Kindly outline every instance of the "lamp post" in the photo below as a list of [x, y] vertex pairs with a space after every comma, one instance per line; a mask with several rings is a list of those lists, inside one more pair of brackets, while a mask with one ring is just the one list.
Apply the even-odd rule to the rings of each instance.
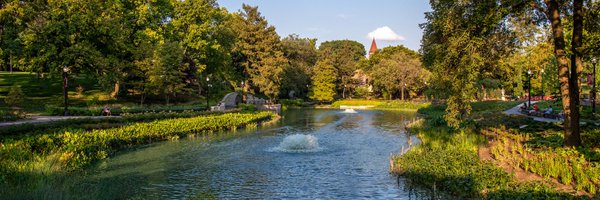
[[542, 68], [541, 71], [541, 80], [542, 78], [541, 82], [542, 82], [541, 88], [542, 96], [542, 100], [545, 100], [544, 85], [544, 68]]
[[244, 91], [244, 81], [241, 81], [241, 88], [242, 100], [241, 98], [243, 104], [244, 102], [245, 104], [244, 98], [245, 100]]
[[207, 90], [206, 101], [207, 105], [206, 103], [206, 109], [209, 110], [210, 110], [209, 103], [210, 88], [210, 84], [209, 83], [210, 79], [207, 75], [206, 79], [207, 85]]
[[595, 114], [596, 102], [595, 103], [596, 95], [596, 69], [597, 59], [595, 56], [592, 60], [593, 68], [593, 77], [592, 100], [592, 113]]
[[69, 68], [66, 66], [64, 66], [62, 70], [63, 71], [62, 75], [63, 81], [63, 86], [64, 104], [64, 116], [67, 116], [68, 114], [68, 93], [67, 89], [68, 85], [68, 74]]
[[528, 77], [528, 107], [532, 106], [531, 105], [531, 75], [532, 73], [530, 69], [527, 71]]

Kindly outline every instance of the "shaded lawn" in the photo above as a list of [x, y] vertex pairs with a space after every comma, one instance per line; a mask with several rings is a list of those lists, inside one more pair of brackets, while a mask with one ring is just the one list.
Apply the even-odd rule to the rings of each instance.
[[[62, 81], [61, 77], [47, 77], [38, 79], [35, 73], [23, 72], [0, 72], [0, 108], [6, 108], [6, 104], [4, 103], [4, 99], [12, 86], [19, 86], [27, 97], [25, 101], [21, 107], [27, 112], [39, 113], [44, 111], [47, 104], [57, 104], [62, 102]], [[85, 100], [93, 99], [96, 96], [102, 96], [103, 92], [99, 88], [96, 78], [86, 75], [78, 75], [76, 76], [71, 76], [69, 80], [69, 97], [73, 101], [69, 102], [76, 105], [81, 104], [85, 104]], [[77, 99], [76, 88], [81, 85], [84, 89], [84, 96]]]

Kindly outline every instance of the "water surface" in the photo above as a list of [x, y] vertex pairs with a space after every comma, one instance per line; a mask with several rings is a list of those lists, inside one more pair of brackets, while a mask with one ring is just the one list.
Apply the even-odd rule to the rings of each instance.
[[[175, 199], [205, 197], [214, 197], [226, 199], [252, 198], [269, 199], [417, 199], [428, 198], [427, 190], [409, 183], [403, 179], [398, 179], [388, 173], [390, 154], [399, 152], [408, 142], [403, 126], [415, 118], [415, 113], [372, 111], [357, 111], [357, 113], [344, 113], [339, 110], [288, 110], [279, 124], [254, 130], [239, 130], [232, 134], [209, 141], [202, 138], [183, 139], [173, 142], [164, 142], [123, 152], [92, 167], [66, 181], [52, 190], [60, 190], [54, 193], [61, 198], [95, 198], [118, 199], [138, 198], [147, 199]], [[297, 134], [313, 136], [318, 142], [318, 149], [311, 151], [283, 151], [280, 145], [286, 137]]]

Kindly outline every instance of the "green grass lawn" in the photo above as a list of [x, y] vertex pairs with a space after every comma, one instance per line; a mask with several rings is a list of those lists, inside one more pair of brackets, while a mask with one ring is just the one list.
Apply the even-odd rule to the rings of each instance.
[[[47, 110], [48, 105], [62, 107], [63, 103], [62, 88], [62, 77], [58, 76], [48, 76], [47, 74], [45, 78], [38, 78], [35, 73], [23, 72], [11, 72], [0, 71], [0, 110], [10, 110], [4, 101], [5, 97], [12, 86], [19, 86], [26, 96], [25, 102], [20, 106], [23, 111], [33, 115], [48, 115]], [[75, 107], [97, 109], [107, 104], [113, 107], [140, 107], [138, 97], [127, 96], [117, 100], [111, 99], [110, 94], [101, 89], [97, 79], [90, 75], [79, 75], [75, 76], [70, 76], [68, 92], [69, 94], [69, 107]], [[190, 96], [192, 97], [180, 100], [186, 101], [185, 105], [190, 106], [195, 105], [202, 108], [206, 107], [206, 102], [204, 98]], [[165, 102], [160, 98], [149, 97], [146, 102], [145, 108], [151, 103], [150, 109], [155, 109], [155, 107], [165, 107], [161, 104]], [[210, 101], [210, 105], [215, 105], [220, 101], [220, 97], [226, 94], [216, 94], [212, 93]], [[77, 94], [77, 87], [83, 87], [83, 94]], [[219, 98], [214, 97], [219, 96]]]
[[[12, 86], [19, 86], [27, 97], [22, 107], [25, 111], [35, 114], [38, 114], [44, 111], [46, 105], [51, 104], [59, 104], [62, 100], [62, 81], [61, 77], [55, 77], [47, 76], [44, 78], [38, 78], [35, 73], [23, 72], [0, 72], [0, 108], [6, 108], [4, 101], [4, 99]], [[79, 76], [71, 77], [69, 80], [69, 96], [71, 97], [71, 101], [74, 105], [83, 104], [85, 105], [85, 101], [92, 99], [97, 96], [107, 95], [105, 93], [100, 91], [95, 78], [89, 76], [81, 75]], [[84, 95], [79, 98], [75, 91], [77, 86], [82, 86], [84, 89]]]

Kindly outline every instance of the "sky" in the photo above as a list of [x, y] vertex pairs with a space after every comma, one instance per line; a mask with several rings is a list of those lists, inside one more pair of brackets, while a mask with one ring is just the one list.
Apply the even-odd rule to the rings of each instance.
[[421, 44], [422, 30], [418, 25], [425, 22], [424, 13], [431, 10], [428, 1], [422, 0], [217, 0], [218, 4], [231, 12], [236, 12], [241, 9], [243, 3], [253, 6], [258, 6], [259, 11], [276, 30], [280, 36], [285, 37], [291, 34], [296, 34], [304, 38], [317, 38], [319, 43], [324, 41], [348, 39], [357, 41], [363, 44], [367, 51], [371, 44], [372, 37], [376, 38], [379, 49], [388, 46], [403, 45], [417, 52]]

